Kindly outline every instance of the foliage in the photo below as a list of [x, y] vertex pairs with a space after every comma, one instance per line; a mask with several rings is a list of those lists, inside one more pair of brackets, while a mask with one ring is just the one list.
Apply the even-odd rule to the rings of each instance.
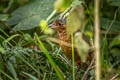
[[70, 5], [71, 4], [71, 0], [56, 0], [55, 4], [54, 5], [54, 9], [55, 7], [56, 11], [60, 12], [64, 12]]
[[119, 0], [107, 0], [108, 3], [113, 6], [118, 6], [119, 8], [120, 4], [119, 6], [120, 2]]
[[111, 20], [107, 18], [102, 18], [101, 21], [102, 24], [101, 27], [102, 28], [106, 30], [109, 29], [109, 31], [114, 32], [120, 32], [120, 26], [119, 28], [120, 22], [115, 20], [114, 22]]
[[40, 20], [46, 19], [50, 14], [53, 10], [53, 8], [51, 4], [53, 4], [53, 1], [55, 0], [48, 1], [50, 0], [35, 0], [26, 5], [21, 7], [16, 10], [12, 12], [11, 16], [13, 16], [9, 19], [8, 19], [6, 23], [9, 25], [13, 25], [18, 24], [11, 30], [15, 31], [22, 30], [26, 30], [31, 29], [35, 27], [39, 26], [40, 22]]
[[[72, 34], [78, 30], [79, 28], [82, 32], [84, 28], [83, 23], [84, 25], [84, 9], [82, 5], [77, 5], [77, 7], [76, 5], [74, 9], [73, 7], [73, 9], [70, 13], [67, 18], [67, 22], [66, 27], [67, 25], [67, 31], [68, 35]], [[80, 10], [79, 11], [79, 9], [80, 9]]]
[[[49, 40], [48, 39], [49, 35], [50, 36], [56, 37], [56, 31], [50, 28], [49, 29], [49, 24], [55, 20], [57, 18], [62, 18], [66, 20], [67, 32], [68, 36], [72, 36], [72, 55], [73, 60], [71, 61], [74, 61], [74, 48], [73, 46], [76, 46], [82, 61], [87, 64], [87, 61], [88, 51], [92, 49], [94, 50], [93, 44], [94, 42], [94, 32], [93, 28], [94, 18], [94, 12], [93, 0], [56, 0], [58, 1], [50, 0], [0, 0], [0, 80], [56, 80], [61, 79], [69, 80], [78, 78], [78, 80], [82, 79], [84, 74], [87, 70], [86, 65], [82, 64], [80, 68], [81, 69], [79, 72], [77, 66], [65, 57], [60, 47]], [[100, 7], [101, 27], [100, 25], [101, 33], [100, 37], [101, 39], [100, 43], [101, 45], [101, 55], [102, 78], [104, 80], [110, 80], [116, 75], [120, 73], [120, 34], [120, 26], [119, 28], [120, 22], [120, 0], [102, 0], [102, 2]], [[93, 67], [88, 71], [88, 75], [89, 75], [91, 79], [94, 79], [94, 69]], [[84, 39], [82, 34], [88, 35], [87, 36], [86, 40]], [[115, 80], [119, 80], [120, 78], [118, 75]], [[33, 34], [36, 33], [36, 36]]]

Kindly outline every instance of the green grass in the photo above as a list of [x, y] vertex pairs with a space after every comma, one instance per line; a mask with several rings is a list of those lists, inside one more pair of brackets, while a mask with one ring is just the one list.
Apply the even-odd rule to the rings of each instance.
[[[6, 34], [10, 37], [8, 37], [1, 35], [0, 34], [0, 38], [2, 41], [0, 44], [0, 76], [2, 80], [23, 80], [25, 77], [25, 79], [42, 80], [40, 79], [47, 80], [53, 80], [57, 79], [62, 80], [71, 80], [69, 79], [75, 80], [76, 76], [75, 75], [76, 68], [77, 69], [74, 62], [74, 47], [73, 41], [74, 43], [73, 35], [71, 35], [72, 43], [72, 65], [69, 61], [64, 55], [60, 48], [56, 45], [51, 42], [43, 35], [37, 36], [39, 35], [35, 34], [35, 39], [29, 38], [25, 39], [26, 35], [24, 33], [22, 34], [12, 34], [10, 35]], [[117, 62], [115, 60], [115, 63], [112, 63], [110, 62], [110, 58], [112, 61], [112, 59], [109, 54], [109, 45], [108, 37], [104, 38], [105, 39], [101, 48], [102, 54], [101, 59], [102, 59], [101, 63], [103, 68], [102, 69], [105, 74], [104, 79], [109, 79], [109, 75], [107, 74], [109, 69], [116, 72], [116, 73], [119, 72], [119, 68], [114, 68], [111, 68], [111, 65], [115, 64], [115, 67], [119, 66], [118, 65], [118, 63], [117, 63], [119, 60], [116, 57], [117, 61]], [[77, 76], [78, 76], [82, 77], [83, 73], [87, 70], [83, 67], [81, 67], [81, 71], [80, 72], [79, 71]], [[33, 47], [32, 48], [30, 47], [31, 45], [37, 47], [37, 49]], [[94, 77], [94, 75], [92, 71], [91, 72], [92, 77]], [[111, 55], [115, 55], [117, 54], [113, 54]], [[6, 66], [10, 66], [9, 68]], [[13, 42], [14, 40], [15, 42], [15, 43]], [[17, 42], [16, 40], [17, 37]], [[105, 53], [107, 53], [108, 51], [108, 54]], [[29, 42], [30, 40], [30, 44]], [[27, 42], [28, 44], [26, 44]], [[23, 48], [23, 44], [24, 46]], [[107, 70], [105, 70], [106, 68]]]
[[72, 40], [72, 65], [73, 69], [72, 67], [73, 76], [73, 80], [75, 80], [75, 69], [74, 56], [74, 39], [73, 34], [71, 34], [72, 38], [71, 36]]
[[60, 80], [64, 80], [63, 76], [62, 75], [58, 69], [57, 70], [57, 66], [54, 61], [49, 54], [49, 53], [41, 41], [36, 33], [35, 32], [35, 36], [39, 44], [39, 48], [40, 47], [40, 45], [43, 50], [46, 56], [51, 64], [53, 68], [57, 74]]

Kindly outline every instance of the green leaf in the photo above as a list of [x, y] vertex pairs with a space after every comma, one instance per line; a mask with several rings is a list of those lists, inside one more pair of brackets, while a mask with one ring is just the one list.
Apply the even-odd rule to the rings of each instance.
[[38, 79], [32, 75], [28, 73], [25, 72], [21, 72], [24, 74], [28, 76], [33, 80], [40, 80]]
[[115, 54], [120, 54], [120, 49], [116, 48], [114, 48], [110, 51]]
[[13, 65], [11, 64], [13, 63], [8, 62], [8, 68], [9, 70], [12, 74], [15, 80], [19, 80], [17, 76], [17, 74]]
[[0, 23], [0, 29], [4, 30], [6, 28], [4, 24], [1, 22]]
[[[108, 30], [112, 32], [120, 32], [120, 22], [115, 20], [114, 22], [111, 20], [107, 18], [102, 18], [101, 21], [101, 28], [106, 29], [104, 30]], [[111, 24], [112, 22], [112, 26]]]
[[75, 36], [75, 45], [78, 51], [79, 56], [80, 56], [82, 61], [85, 62], [87, 59], [88, 53], [90, 49], [90, 47], [86, 41], [84, 40], [82, 36], [83, 36], [81, 32], [77, 32]]
[[0, 80], [3, 80], [1, 77]]
[[56, 0], [55, 4], [54, 2], [54, 7], [56, 11], [61, 12], [65, 11], [69, 6], [70, 8], [71, 0]]
[[14, 2], [14, 0], [9, 0], [8, 7], [4, 9], [5, 14], [7, 11], [8, 13], [8, 11], [12, 6]]
[[113, 40], [110, 44], [110, 48], [114, 47], [112, 46], [116, 46], [120, 45], [120, 35], [115, 38]]
[[83, 1], [79, 0], [73, 0], [72, 5], [71, 3], [72, 7], [74, 7], [81, 4]]
[[39, 26], [40, 20], [40, 16], [32, 16], [28, 18], [26, 18], [21, 21], [12, 29], [13, 31], [24, 30], [28, 30], [33, 28], [37, 26]]
[[[5, 63], [0, 59], [0, 70], [4, 70], [5, 69], [4, 66]], [[1, 73], [0, 71], [0, 75], [1, 77]]]
[[32, 39], [31, 35], [27, 33], [23, 35], [26, 41], [31, 41]]
[[2, 21], [6, 21], [8, 17], [8, 14], [0, 14], [0, 20]]
[[[107, 39], [107, 36], [105, 36], [102, 43], [101, 52], [101, 64], [104, 68], [105, 66], [109, 67], [110, 62], [109, 61], [110, 57], [109, 56], [109, 47]], [[106, 59], [106, 64], [105, 62]]]
[[8, 20], [6, 23], [11, 26], [12, 25], [18, 24], [12, 29], [15, 31], [22, 30], [26, 30], [34, 28], [38, 26], [39, 26], [40, 22], [40, 20], [46, 19], [48, 16], [53, 10], [53, 5], [52, 5], [54, 1], [55, 0], [35, 0], [30, 3], [24, 6], [19, 8], [12, 13], [12, 17], [9, 19]]
[[77, 5], [70, 13], [67, 18], [67, 31], [68, 35], [72, 34], [73, 33], [79, 29], [82, 31], [84, 28], [83, 24], [84, 22], [83, 23], [84, 19], [84, 9], [82, 5]]
[[[5, 50], [0, 44], [0, 54], [3, 53], [1, 54], [5, 54]], [[0, 68], [1, 70], [1, 66]]]
[[0, 72], [10, 80], [14, 80], [11, 76], [5, 73], [4, 71], [0, 70]]
[[107, 0], [108, 3], [113, 6], [118, 6], [119, 8], [120, 4], [120, 0]]

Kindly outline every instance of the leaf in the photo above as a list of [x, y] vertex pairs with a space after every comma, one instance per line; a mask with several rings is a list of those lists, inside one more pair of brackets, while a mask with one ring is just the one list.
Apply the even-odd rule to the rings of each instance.
[[0, 23], [0, 29], [4, 30], [6, 28], [4, 24], [1, 22]]
[[[5, 54], [5, 50], [0, 44], [0, 54]], [[0, 67], [0, 69], [1, 69], [1, 68]]]
[[33, 0], [32, 2], [24, 6], [19, 8], [16, 10], [11, 14], [13, 16], [9, 19], [8, 19], [6, 23], [10, 26], [12, 25], [16, 25], [13, 29], [14, 31], [23, 30], [28, 30], [36, 27], [39, 26], [40, 22], [40, 20], [46, 19], [48, 16], [53, 10], [53, 5], [52, 5], [54, 1], [55, 0]]
[[[5, 69], [4, 66], [5, 65], [3, 61], [0, 59], [0, 70], [4, 70]], [[0, 71], [0, 75], [1, 77], [1, 73]]]
[[6, 28], [4, 24], [4, 20], [5, 22], [7, 20], [9, 15], [7, 14], [0, 14], [0, 29], [5, 29]]
[[73, 0], [72, 5], [72, 7], [74, 7], [81, 4], [83, 1], [77, 0]]
[[2, 21], [6, 21], [8, 17], [8, 14], [0, 14], [0, 20]]
[[4, 9], [5, 14], [7, 11], [8, 13], [8, 11], [12, 6], [14, 2], [14, 0], [9, 0], [8, 7]]
[[28, 76], [33, 80], [40, 80], [38, 79], [32, 75], [28, 73], [25, 72], [21, 72], [24, 74]]
[[110, 48], [114, 47], [112, 46], [116, 46], [120, 45], [120, 35], [115, 38], [113, 40], [110, 44]]
[[27, 33], [23, 35], [25, 40], [29, 42], [30, 40], [31, 42], [32, 38], [30, 34]]
[[110, 29], [109, 30], [109, 31], [114, 32], [120, 32], [120, 22], [115, 20], [113, 24], [111, 25], [113, 26], [110, 26], [112, 22], [113, 21], [107, 18], [102, 18], [101, 21], [101, 28], [105, 29], [106, 30]]
[[[107, 37], [105, 36], [102, 43], [101, 50], [101, 64], [102, 66], [109, 65], [110, 64], [109, 59], [110, 59], [109, 56], [109, 47], [107, 39]], [[106, 59], [106, 63], [104, 62]]]
[[120, 0], [107, 0], [108, 3], [113, 6], [118, 6], [119, 8], [120, 4]]
[[81, 32], [77, 32], [75, 36], [75, 46], [77, 47], [78, 53], [81, 58], [82, 61], [85, 62], [87, 60], [88, 52], [90, 49], [90, 47], [87, 42], [83, 39], [82, 34]]
[[1, 77], [0, 80], [3, 80]]
[[39, 26], [40, 20], [40, 16], [32, 16], [28, 18], [26, 18], [24, 19], [17, 24], [12, 30], [13, 31], [23, 30], [27, 30], [37, 27], [35, 26]]
[[120, 49], [116, 48], [114, 48], [110, 51], [115, 54], [120, 55]]
[[4, 71], [0, 70], [0, 72], [10, 80], [14, 80], [11, 76], [5, 73]]
[[83, 20], [84, 22], [84, 9], [82, 5], [77, 5], [70, 13], [67, 18], [67, 31], [68, 35], [72, 34], [73, 33], [79, 29], [82, 30], [84, 29], [83, 22], [84, 24]]
[[69, 6], [70, 8], [71, 0], [56, 0], [54, 4], [54, 7], [56, 11], [61, 12], [65, 11]]
[[8, 62], [8, 68], [11, 73], [13, 76], [15, 80], [19, 80], [17, 76], [17, 74], [13, 65], [11, 64], [13, 63]]

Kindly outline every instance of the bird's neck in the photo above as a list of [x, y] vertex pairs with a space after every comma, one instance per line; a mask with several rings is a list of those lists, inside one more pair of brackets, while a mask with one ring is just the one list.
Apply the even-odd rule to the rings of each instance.
[[66, 28], [62, 28], [57, 30], [59, 37], [59, 39], [63, 41], [68, 42], [70, 43], [71, 41], [70, 35], [69, 37], [67, 34]]

